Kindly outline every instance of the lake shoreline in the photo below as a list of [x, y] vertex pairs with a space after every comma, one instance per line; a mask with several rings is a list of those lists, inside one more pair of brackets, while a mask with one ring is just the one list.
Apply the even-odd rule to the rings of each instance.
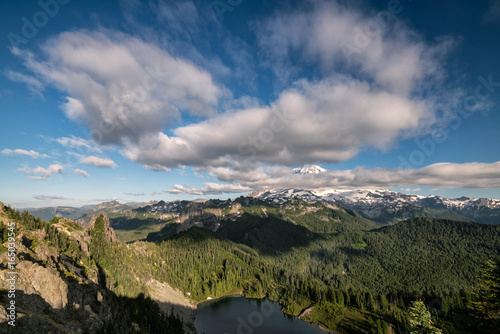
[[236, 297], [242, 297], [246, 298], [243, 294], [243, 292], [238, 292], [240, 293], [232, 293], [225, 295], [220, 296], [215, 298], [205, 300], [198, 302], [195, 301], [197, 310], [200, 305], [204, 305], [208, 304], [212, 302], [218, 301], [225, 298]]
[[243, 298], [247, 300], [267, 300], [271, 302], [279, 305], [282, 313], [293, 318], [315, 326], [322, 331], [329, 334], [338, 334], [332, 331], [325, 328], [321, 325], [314, 322], [303, 319], [298, 316], [284, 312], [283, 305], [277, 301], [272, 300], [265, 296], [263, 297], [245, 297], [242, 291], [237, 293], [232, 293], [208, 300], [197, 302], [196, 307], [196, 311], [198, 312], [199, 307], [208, 305], [214, 302], [220, 301], [227, 298], [239, 298], [237, 297]]

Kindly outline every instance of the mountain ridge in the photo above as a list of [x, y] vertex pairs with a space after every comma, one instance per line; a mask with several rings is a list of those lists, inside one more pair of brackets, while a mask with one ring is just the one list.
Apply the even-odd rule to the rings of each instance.
[[117, 201], [105, 202], [95, 205], [76, 208], [63, 206], [59, 207], [46, 207], [38, 209], [28, 209], [35, 216], [40, 215], [41, 219], [49, 220], [54, 217], [63, 217], [78, 221], [82, 225], [88, 224], [92, 216], [102, 212], [115, 215], [125, 215], [129, 213], [140, 214], [157, 214], [166, 219], [173, 214], [181, 214], [183, 210], [192, 211], [194, 207], [205, 208], [224, 208], [238, 201], [243, 203], [256, 200], [272, 205], [284, 205], [294, 198], [309, 202], [319, 201], [335, 205], [339, 205], [356, 211], [366, 218], [382, 224], [392, 224], [402, 220], [417, 217], [437, 218], [476, 222], [496, 225], [500, 223], [500, 200], [495, 199], [462, 197], [451, 199], [435, 195], [424, 196], [420, 195], [406, 194], [386, 189], [333, 189], [311, 190], [295, 188], [284, 188], [282, 189], [264, 189], [253, 191], [243, 196], [227, 200], [213, 199], [195, 200], [151, 201], [140, 205], [130, 206], [126, 203], [122, 204]]
[[[313, 308], [310, 320], [338, 333], [367, 333], [381, 314], [400, 332], [406, 329], [406, 313], [411, 301], [421, 297], [428, 303], [438, 298], [447, 309], [463, 309], [467, 298], [460, 289], [470, 289], [478, 272], [478, 264], [499, 257], [498, 238], [500, 226], [438, 219], [414, 218], [395, 225], [382, 227], [362, 217], [353, 210], [315, 199], [307, 202], [291, 195], [309, 196], [308, 192], [293, 189], [282, 192], [290, 197], [282, 203], [241, 196], [233, 200], [208, 200], [203, 203], [192, 201], [179, 208], [166, 225], [177, 228], [149, 242], [141, 240], [126, 243], [115, 236], [112, 221], [103, 213], [93, 217], [91, 223], [83, 227], [68, 219], [58, 218], [45, 222], [28, 214], [6, 207], [5, 218], [16, 220], [18, 225], [18, 245], [25, 262], [46, 276], [54, 287], [69, 286], [54, 298], [42, 293], [41, 298], [53, 304], [47, 308], [45, 304], [31, 307], [27, 314], [42, 314], [45, 308], [50, 311], [44, 318], [44, 330], [55, 317], [72, 326], [85, 327], [96, 313], [100, 322], [89, 331], [97, 334], [102, 326], [115, 326], [120, 333], [138, 333], [133, 328], [141, 325], [142, 332], [159, 333], [145, 328], [163, 322], [180, 332], [191, 332], [192, 313], [185, 305], [177, 308], [182, 320], [169, 311], [178, 303], [168, 291], [178, 290], [175, 298], [189, 299], [198, 302], [240, 291], [247, 298], [267, 298], [280, 303], [285, 313], [297, 316], [306, 308]], [[36, 292], [38, 281], [31, 280], [21, 292], [29, 295], [30, 300], [39, 299]], [[169, 209], [168, 201], [146, 205], [147, 211]], [[20, 319], [27, 328], [35, 328], [36, 324], [26, 317]], [[75, 306], [58, 312], [60, 303]], [[7, 226], [0, 223], [1, 236], [5, 236]], [[443, 321], [451, 321], [454, 314], [450, 312]], [[32, 272], [26, 269], [24, 279], [28, 280]], [[144, 309], [151, 312], [145, 322]], [[157, 305], [165, 311], [170, 312], [162, 314]], [[357, 319], [349, 318], [353, 311]], [[138, 215], [152, 215], [150, 211]]]
[[[307, 201], [317, 200], [342, 205], [359, 212], [367, 218], [380, 222], [395, 222], [403, 219], [392, 219], [391, 215], [395, 216], [403, 211], [442, 210], [448, 211], [468, 219], [482, 223], [495, 224], [500, 224], [500, 200], [495, 199], [462, 197], [454, 199], [450, 199], [435, 195], [426, 196], [418, 195], [410, 195], [384, 189], [361, 189], [351, 190], [325, 189], [320, 191], [290, 188], [276, 189], [261, 190], [249, 193], [248, 196], [275, 203], [284, 203], [293, 198], [297, 198]], [[412, 217], [403, 215], [403, 218], [412, 218]], [[447, 218], [445, 217], [436, 217], [428, 216], [432, 218]], [[451, 214], [450, 218], [458, 218]], [[479, 215], [480, 210], [484, 211]], [[434, 215], [440, 213], [436, 211]]]

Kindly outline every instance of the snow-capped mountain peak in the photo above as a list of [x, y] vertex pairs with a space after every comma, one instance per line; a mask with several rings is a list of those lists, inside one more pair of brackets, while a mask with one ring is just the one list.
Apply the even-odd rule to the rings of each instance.
[[311, 165], [307, 164], [301, 167], [292, 169], [292, 173], [297, 174], [303, 175], [306, 174], [316, 174], [327, 171], [323, 168], [317, 165]]
[[288, 188], [286, 189], [270, 189], [252, 192], [249, 196], [265, 201], [276, 204], [286, 203], [295, 198], [308, 202], [315, 201], [321, 201], [346, 207], [357, 211], [367, 218], [382, 222], [392, 222], [419, 216], [427, 216], [435, 218], [443, 218], [455, 220], [470, 220], [492, 224], [500, 224], [500, 200], [483, 198], [471, 198], [463, 197], [455, 199], [450, 199], [434, 195], [426, 196], [400, 193], [386, 189], [324, 189], [320, 191], [301, 189]]

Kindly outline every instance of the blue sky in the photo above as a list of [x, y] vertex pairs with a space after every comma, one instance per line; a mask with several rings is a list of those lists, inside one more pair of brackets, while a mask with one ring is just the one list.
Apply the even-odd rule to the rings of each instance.
[[[336, 188], [383, 188], [422, 195], [461, 196], [500, 198], [500, 67], [499, 63], [500, 1], [394, 1], [251, 1], [247, 0], [193, 1], [108, 1], [44, 0], [38, 1], [0, 1], [0, 31], [3, 46], [0, 50], [0, 200], [18, 207], [33, 207], [67, 205], [77, 206], [115, 199], [122, 202], [203, 198], [229, 198], [261, 188], [297, 187], [311, 189]], [[291, 168], [314, 163], [328, 170], [314, 175], [292, 175]]]

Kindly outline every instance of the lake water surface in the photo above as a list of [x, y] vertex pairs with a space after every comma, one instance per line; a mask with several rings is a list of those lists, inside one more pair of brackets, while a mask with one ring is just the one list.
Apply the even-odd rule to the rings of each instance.
[[316, 325], [308, 323], [297, 318], [285, 314], [281, 312], [281, 306], [277, 303], [267, 300], [249, 299], [239, 296], [230, 296], [199, 305], [195, 322], [195, 326], [199, 334], [327, 334], [328, 332], [321, 329]]

